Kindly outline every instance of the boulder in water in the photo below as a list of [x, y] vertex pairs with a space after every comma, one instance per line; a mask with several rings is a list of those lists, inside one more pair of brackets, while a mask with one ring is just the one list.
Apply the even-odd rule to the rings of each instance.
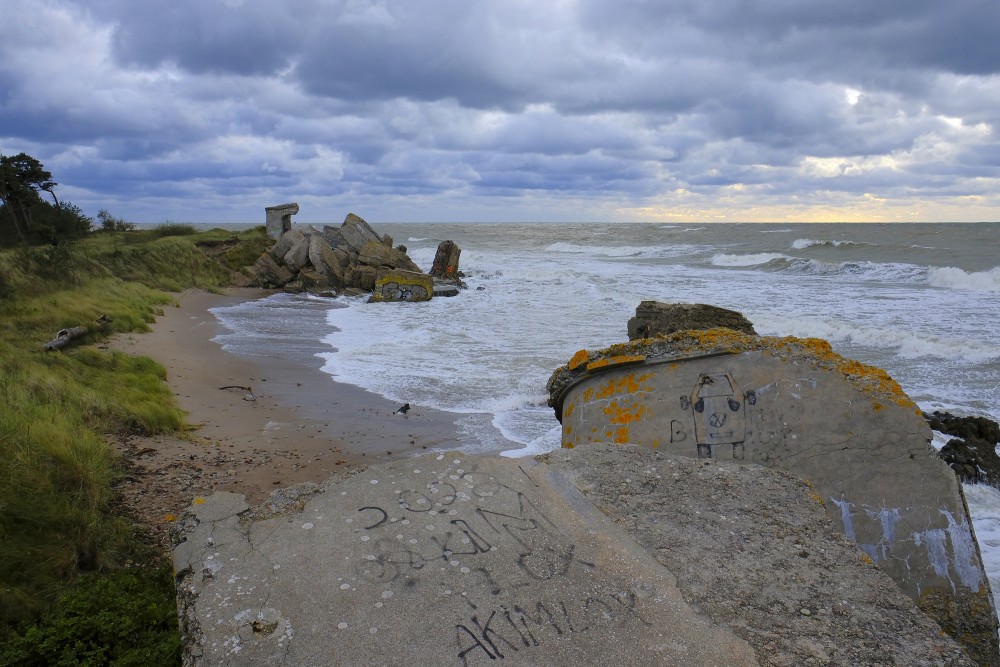
[[692, 330], [704, 330], [723, 327], [751, 335], [756, 335], [753, 325], [748, 319], [738, 312], [715, 306], [703, 304], [665, 303], [648, 300], [640, 303], [636, 310], [636, 315], [627, 322], [628, 336], [630, 340], [635, 340], [671, 334], [677, 331]]

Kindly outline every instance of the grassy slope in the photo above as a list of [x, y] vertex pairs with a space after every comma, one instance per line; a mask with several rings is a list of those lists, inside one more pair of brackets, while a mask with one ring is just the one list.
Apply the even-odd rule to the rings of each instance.
[[[38, 654], [36, 663], [28, 660], [25, 647], [44, 645], [38, 629], [24, 630], [45, 614], [53, 622], [68, 608], [80, 607], [79, 592], [97, 588], [88, 575], [118, 572], [126, 562], [151, 559], [129, 521], [111, 512], [118, 464], [108, 436], [127, 433], [155, 434], [183, 429], [183, 419], [163, 381], [166, 371], [149, 358], [135, 358], [86, 345], [115, 332], [143, 331], [172, 296], [165, 292], [194, 287], [213, 290], [228, 284], [230, 275], [214, 256], [235, 267], [251, 263], [268, 244], [261, 228], [239, 235], [219, 231], [165, 238], [155, 231], [97, 234], [74, 245], [11, 251], [0, 254], [0, 638], [9, 640], [0, 653], [0, 664], [44, 664], [55, 659], [54, 654]], [[87, 325], [90, 331], [83, 341], [60, 352], [45, 352], [42, 347], [60, 328]], [[120, 573], [102, 581], [123, 590], [137, 584]], [[149, 572], [147, 585], [158, 591], [170, 573]], [[102, 328], [94, 321], [103, 314], [111, 318], [111, 324]], [[105, 657], [89, 664], [130, 664]], [[117, 595], [105, 592], [101, 595], [112, 601]], [[21, 636], [10, 635], [19, 626]], [[95, 596], [83, 592], [84, 601]]]

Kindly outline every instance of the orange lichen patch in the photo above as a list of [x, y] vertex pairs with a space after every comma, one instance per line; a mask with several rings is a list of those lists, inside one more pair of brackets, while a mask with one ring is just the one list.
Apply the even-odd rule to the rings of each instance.
[[568, 441], [563, 443], [562, 447], [565, 448], [571, 449], [575, 446], [573, 442]]
[[166, 514], [164, 518], [165, 522], [175, 522], [177, 519], [177, 515], [173, 514]]
[[[613, 345], [603, 350], [589, 353], [587, 371], [613, 365], [615, 359], [645, 358], [647, 363], [652, 359], [668, 360], [672, 357], [688, 357], [705, 354], [757, 352], [780, 358], [798, 357], [810, 363], [816, 368], [841, 374], [855, 387], [872, 397], [888, 400], [907, 409], [916, 408], [916, 404], [904, 393], [900, 387], [884, 370], [845, 358], [834, 352], [829, 342], [821, 339], [813, 338], [751, 336], [726, 328], [682, 331], [651, 339], [644, 339]], [[566, 366], [556, 370], [549, 382], [550, 396], [557, 397], [560, 386], [571, 379], [565, 375]], [[602, 358], [609, 360], [601, 365]], [[578, 367], [577, 373], [585, 370]]]
[[883, 405], [877, 402], [873, 402], [873, 412], [877, 412], [881, 411], [884, 407]]
[[585, 402], [589, 402], [592, 399], [594, 391], [593, 388], [587, 388], [583, 393], [582, 397]]
[[589, 353], [586, 349], [582, 349], [577, 351], [570, 360], [567, 366], [570, 371], [574, 370], [580, 366], [587, 363], [589, 360]]
[[634, 373], [629, 373], [619, 378], [613, 378], [601, 386], [595, 397], [598, 399], [609, 398], [613, 396], [628, 393], [635, 393], [641, 391], [641, 383], [645, 382], [652, 374], [646, 373], [638, 376]]
[[570, 434], [572, 431], [572, 426], [567, 425], [567, 426], [564, 427], [564, 430], [566, 434]]
[[575, 403], [571, 403], [564, 409], [564, 413], [563, 413], [565, 417], [569, 417], [573, 413], [575, 409]]
[[204, 504], [206, 500], [204, 497], [196, 497], [194, 500], [194, 504], [199, 505]]
[[627, 406], [619, 405], [618, 401], [612, 401], [603, 409], [604, 414], [609, 416], [611, 424], [628, 424], [642, 419], [646, 413], [646, 406], [640, 403], [633, 403]]
[[629, 428], [626, 426], [621, 426], [616, 430], [614, 440], [615, 444], [625, 444], [629, 442]]
[[640, 362], [645, 361], [645, 355], [617, 355], [610, 357], [605, 357], [594, 361], [587, 364], [588, 371], [615, 365]]

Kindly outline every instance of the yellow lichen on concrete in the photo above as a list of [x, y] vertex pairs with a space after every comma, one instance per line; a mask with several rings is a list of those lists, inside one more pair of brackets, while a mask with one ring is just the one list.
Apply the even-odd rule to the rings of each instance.
[[589, 360], [589, 354], [586, 349], [582, 349], [577, 351], [570, 360], [567, 366], [570, 371], [574, 370], [582, 365], [586, 364]]
[[612, 401], [603, 409], [604, 414], [608, 416], [611, 423], [616, 424], [627, 424], [641, 420], [646, 415], [646, 406], [640, 403], [633, 403], [626, 406], [618, 404], [618, 401]]
[[626, 426], [620, 426], [615, 433], [614, 442], [617, 444], [627, 444], [629, 441], [629, 428]]
[[[697, 354], [735, 354], [755, 351], [774, 357], [800, 356], [818, 368], [839, 373], [853, 385], [870, 396], [890, 400], [903, 408], [916, 408], [915, 404], [892, 378], [882, 369], [843, 357], [834, 351], [828, 341], [814, 338], [750, 336], [724, 327], [715, 329], [682, 331], [650, 339], [642, 339], [613, 345], [603, 350], [588, 353], [586, 368], [580, 362], [570, 370], [566, 365], [557, 370], [550, 381], [550, 390], [557, 392], [560, 383], [552, 381], [568, 370], [589, 372], [622, 363], [637, 363], [645, 358], [647, 362], [654, 358], [667, 360], [671, 357], [687, 357]], [[597, 397], [609, 397], [621, 392], [618, 388], [612, 389], [606, 384]], [[592, 398], [585, 395], [584, 400], [588, 401]]]
[[[601, 386], [594, 397], [597, 399], [603, 399], [622, 394], [631, 393], [636, 393], [643, 390], [641, 386], [645, 381], [651, 377], [651, 373], [646, 373], [639, 375], [633, 372], [625, 375], [619, 378], [613, 378], [609, 380]], [[589, 400], [585, 392], [584, 400]]]
[[605, 357], [594, 361], [587, 364], [588, 371], [615, 365], [630, 363], [635, 363], [645, 361], [645, 355], [618, 355], [610, 357]]

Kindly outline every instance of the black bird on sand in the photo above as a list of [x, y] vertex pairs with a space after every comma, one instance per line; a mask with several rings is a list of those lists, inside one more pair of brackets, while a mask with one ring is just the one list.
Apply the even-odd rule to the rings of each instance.
[[409, 411], [410, 407], [410, 403], [406, 403], [402, 406], [397, 410], [392, 414], [402, 413], [405, 414]]

